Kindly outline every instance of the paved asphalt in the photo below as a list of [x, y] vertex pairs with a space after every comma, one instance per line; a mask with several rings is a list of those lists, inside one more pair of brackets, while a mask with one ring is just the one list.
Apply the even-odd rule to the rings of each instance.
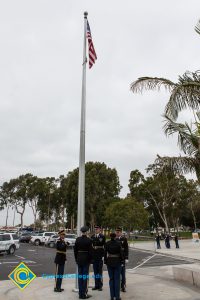
[[[22, 261], [29, 266], [29, 267], [39, 278], [44, 274], [49, 275], [53, 275], [55, 271], [54, 259], [55, 255], [55, 249], [48, 248], [44, 246], [36, 246], [29, 244], [20, 244], [20, 249], [16, 251], [14, 255], [0, 255], [0, 280], [7, 280], [10, 272]], [[146, 267], [172, 265], [189, 263], [188, 261], [175, 258], [159, 254], [152, 252], [135, 249], [130, 249], [129, 262], [127, 265], [127, 269], [131, 269], [141, 267], [139, 266]], [[67, 260], [65, 268], [65, 274], [74, 274], [76, 271], [76, 265], [74, 260], [73, 249], [69, 249], [67, 252]], [[107, 266], [104, 266], [105, 271]]]

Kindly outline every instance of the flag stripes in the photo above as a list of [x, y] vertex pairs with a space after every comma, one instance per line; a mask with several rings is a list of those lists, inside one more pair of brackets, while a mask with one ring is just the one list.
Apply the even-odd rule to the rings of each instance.
[[88, 21], [87, 22], [87, 33], [86, 35], [88, 40], [88, 44], [89, 60], [89, 68], [91, 68], [95, 62], [95, 61], [97, 58], [97, 57], [94, 47], [92, 39], [90, 27]]

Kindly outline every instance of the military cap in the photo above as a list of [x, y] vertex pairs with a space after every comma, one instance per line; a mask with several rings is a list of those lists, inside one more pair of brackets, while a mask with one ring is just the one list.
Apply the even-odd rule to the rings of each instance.
[[117, 231], [122, 231], [122, 228], [121, 227], [117, 227], [116, 230]]
[[83, 232], [83, 233], [88, 231], [90, 229], [86, 226], [82, 226], [84, 227], [81, 227], [80, 231]]
[[97, 229], [102, 227], [98, 225], [95, 225], [94, 228]]
[[65, 230], [61, 230], [57, 233], [60, 234], [65, 234]]

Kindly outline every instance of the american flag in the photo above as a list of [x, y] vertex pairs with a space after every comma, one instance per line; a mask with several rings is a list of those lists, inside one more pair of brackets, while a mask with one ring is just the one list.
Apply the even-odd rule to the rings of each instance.
[[88, 43], [89, 59], [89, 68], [91, 68], [95, 62], [95, 61], [97, 58], [93, 43], [91, 34], [90, 27], [88, 21], [87, 22], [87, 35]]

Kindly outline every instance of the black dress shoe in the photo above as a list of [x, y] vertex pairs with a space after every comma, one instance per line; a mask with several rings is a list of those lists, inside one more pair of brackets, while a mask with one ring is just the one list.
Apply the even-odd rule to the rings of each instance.
[[89, 298], [93, 296], [91, 295], [86, 295], [84, 299], [88, 299]]
[[98, 288], [97, 287], [93, 287], [92, 290], [98, 290]]
[[98, 289], [98, 291], [102, 291], [103, 290], [102, 287]]
[[54, 288], [54, 292], [61, 292], [61, 289], [58, 289]]
[[126, 292], [126, 290], [124, 286], [123, 288], [121, 288], [122, 293], [123, 292]]
[[62, 289], [61, 287], [61, 292], [64, 291], [63, 287]]

